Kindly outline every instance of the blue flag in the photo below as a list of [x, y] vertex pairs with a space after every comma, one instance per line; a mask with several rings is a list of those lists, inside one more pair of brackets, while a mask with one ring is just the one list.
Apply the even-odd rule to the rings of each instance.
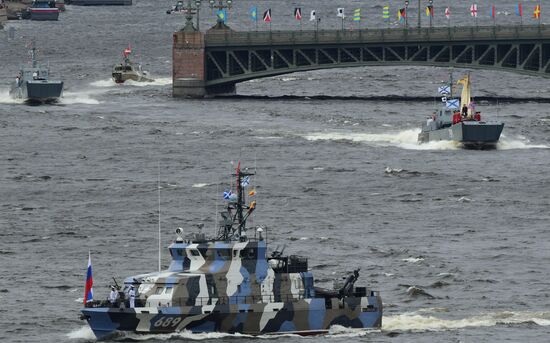
[[232, 193], [229, 189], [228, 191], [224, 191], [223, 196], [223, 197], [225, 200], [229, 200], [233, 194]]
[[250, 178], [249, 176], [245, 176], [241, 181], [241, 185], [242, 187], [246, 187], [249, 186], [250, 182]]
[[251, 18], [253, 21], [257, 21], [257, 7], [255, 6], [253, 7], [251, 7], [249, 11]]
[[227, 13], [225, 9], [222, 9], [217, 11], [217, 17], [224, 23], [226, 23], [227, 19]]
[[448, 99], [446, 103], [446, 108], [452, 110], [459, 109], [460, 105], [459, 104], [459, 100], [457, 99]]

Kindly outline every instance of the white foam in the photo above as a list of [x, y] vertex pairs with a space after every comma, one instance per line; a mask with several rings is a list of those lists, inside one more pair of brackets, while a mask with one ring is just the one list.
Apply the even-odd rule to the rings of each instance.
[[66, 334], [66, 335], [69, 339], [94, 341], [97, 339], [96, 338], [93, 332], [89, 326], [84, 326], [82, 327], [74, 330]]
[[402, 261], [410, 263], [417, 263], [425, 260], [424, 259], [424, 258], [419, 257], [417, 258], [413, 257], [409, 257], [409, 258], [402, 259]]
[[197, 184], [193, 184], [192, 187], [193, 188], [201, 188], [205, 187], [209, 185], [208, 183], [195, 183]]
[[550, 148], [549, 146], [540, 144], [532, 144], [529, 139], [523, 136], [512, 137], [508, 137], [504, 135], [502, 135], [497, 145], [497, 149], [500, 150], [526, 149], [546, 149]]
[[420, 129], [409, 129], [395, 132], [381, 133], [358, 133], [330, 132], [314, 133], [305, 135], [305, 139], [312, 141], [326, 140], [337, 141], [349, 141], [354, 142], [367, 143], [378, 146], [393, 146], [410, 150], [455, 150], [461, 148], [458, 143], [451, 141], [445, 141], [424, 143], [422, 144], [418, 143], [418, 134], [420, 133]]
[[0, 88], [0, 103], [3, 104], [22, 104], [24, 101], [21, 99], [13, 99], [9, 94], [9, 89], [4, 89]]
[[95, 93], [91, 92], [64, 92], [63, 96], [60, 100], [61, 105], [62, 104], [89, 104], [93, 105], [101, 103], [98, 100], [93, 98], [92, 95]]
[[532, 322], [542, 326], [550, 326], [550, 312], [513, 312], [506, 311], [478, 315], [470, 317], [458, 319], [444, 319], [433, 316], [427, 316], [418, 314], [419, 312], [408, 313], [384, 317], [382, 329], [385, 331], [399, 330], [400, 331], [437, 331], [454, 330], [469, 327], [486, 327], [495, 326], [499, 324], [519, 324]]
[[110, 88], [115, 87], [134, 86], [138, 87], [153, 86], [163, 86], [172, 84], [172, 78], [157, 78], [152, 82], [138, 82], [131, 80], [126, 81], [122, 84], [115, 83], [112, 79], [108, 79], [95, 81], [90, 83], [91, 86], [98, 88]]

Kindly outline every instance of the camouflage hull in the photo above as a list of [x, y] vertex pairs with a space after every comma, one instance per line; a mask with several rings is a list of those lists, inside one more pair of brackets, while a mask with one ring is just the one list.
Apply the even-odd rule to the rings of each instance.
[[126, 81], [131, 80], [137, 82], [154, 82], [154, 80], [143, 75], [143, 74], [133, 71], [129, 72], [114, 72], [112, 73], [112, 77], [116, 84], [117, 83], [123, 83]]
[[435, 130], [423, 131], [419, 134], [418, 139], [419, 143], [424, 143], [436, 141], [455, 141], [461, 144], [464, 148], [481, 149], [487, 149], [494, 148], [498, 142], [501, 134], [503, 130], [504, 124], [499, 122], [492, 123], [490, 122], [485, 122], [467, 121], [455, 124], [449, 127]]
[[380, 297], [375, 295], [366, 297], [348, 297], [343, 300], [337, 299], [313, 298], [290, 302], [279, 302], [248, 304], [233, 304], [174, 307], [114, 308], [84, 308], [82, 313], [98, 339], [104, 339], [122, 332], [129, 332], [145, 334], [162, 334], [179, 332], [184, 330], [195, 333], [216, 332], [256, 335], [265, 334], [294, 334], [307, 335], [327, 333], [331, 326], [336, 325], [352, 328], [379, 329], [382, 323], [382, 303]]

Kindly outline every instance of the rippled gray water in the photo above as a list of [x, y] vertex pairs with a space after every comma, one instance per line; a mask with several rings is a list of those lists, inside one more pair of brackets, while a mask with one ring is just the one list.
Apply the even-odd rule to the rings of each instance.
[[[451, 144], [416, 145], [416, 135], [422, 119], [434, 108], [434, 103], [322, 100], [307, 99], [315, 95], [359, 96], [384, 95], [430, 96], [439, 82], [447, 77], [447, 70], [423, 67], [388, 67], [324, 70], [249, 82], [238, 86], [239, 95], [302, 95], [302, 100], [258, 99], [173, 100], [170, 96], [171, 32], [180, 27], [183, 18], [164, 14], [172, 1], [139, 1], [132, 7], [104, 8], [69, 7], [58, 23], [15, 22], [16, 40], [7, 42], [5, 31], [0, 34], [0, 340], [12, 342], [79, 342], [93, 340], [90, 330], [78, 318], [88, 250], [92, 253], [96, 298], [106, 297], [111, 276], [120, 277], [157, 269], [157, 167], [161, 164], [163, 246], [168, 245], [177, 226], [191, 232], [199, 222], [213, 232], [216, 203], [236, 160], [258, 168], [258, 207], [254, 223], [267, 225], [272, 246], [287, 244], [287, 253], [307, 253], [319, 283], [330, 284], [334, 272], [362, 267], [361, 281], [382, 292], [385, 308], [382, 332], [367, 333], [336, 329], [330, 336], [313, 338], [283, 337], [273, 341], [480, 342], [525, 341], [547, 342], [550, 333], [549, 230], [550, 114], [546, 105], [532, 102], [480, 106], [484, 115], [506, 121], [504, 136], [496, 151], [461, 151]], [[51, 62], [52, 72], [66, 80], [66, 95], [59, 105], [31, 107], [8, 100], [7, 89], [26, 55], [25, 44], [34, 37], [44, 59]], [[477, 71], [473, 74], [474, 92], [480, 95], [532, 97], [550, 97], [548, 80], [500, 72]], [[115, 85], [109, 81], [110, 68], [130, 42], [145, 68], [159, 79], [153, 86]], [[274, 29], [298, 27], [291, 16], [295, 2], [260, 1], [257, 7], [273, 7]], [[131, 336], [140, 340], [188, 340], [196, 337], [183, 334], [169, 337]], [[332, 13], [338, 5], [326, 0], [315, 2], [319, 14]], [[244, 30], [250, 23], [234, 14], [229, 24]], [[198, 338], [215, 341], [236, 341], [232, 336], [204, 335]], [[244, 15], [252, 1], [236, 1], [236, 11]], [[214, 22], [207, 9], [203, 10], [203, 29]], [[375, 0], [362, 7], [381, 12], [381, 2]], [[408, 291], [410, 285], [426, 291], [431, 297]], [[326, 19], [326, 28], [339, 26], [337, 18]], [[350, 10], [360, 2], [340, 1]], [[276, 13], [285, 11], [289, 14], [279, 22]], [[512, 0], [501, 5], [513, 13]], [[514, 16], [502, 16], [509, 24], [517, 20]], [[471, 20], [462, 14], [462, 23]]]

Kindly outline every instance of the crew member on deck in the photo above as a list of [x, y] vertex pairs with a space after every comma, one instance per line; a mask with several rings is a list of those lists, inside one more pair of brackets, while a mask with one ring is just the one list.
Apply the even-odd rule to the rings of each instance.
[[113, 308], [114, 306], [115, 308], [118, 297], [118, 293], [114, 286], [111, 286], [111, 291], [109, 295], [109, 301], [111, 304]]
[[135, 290], [133, 285], [132, 284], [128, 293], [129, 297], [129, 302], [130, 308], [135, 308], [135, 297], [136, 295]]
[[468, 116], [468, 108], [466, 104], [464, 104], [462, 108], [462, 117], [464, 118]]

